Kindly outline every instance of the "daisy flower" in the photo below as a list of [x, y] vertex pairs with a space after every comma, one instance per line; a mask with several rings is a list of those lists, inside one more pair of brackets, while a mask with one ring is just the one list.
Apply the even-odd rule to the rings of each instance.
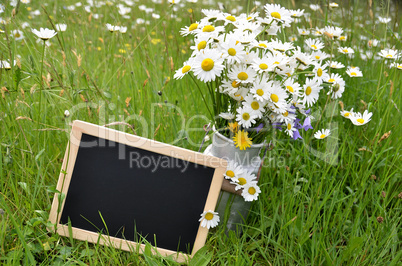
[[343, 32], [343, 29], [339, 27], [329, 26], [325, 26], [323, 30], [326, 36], [330, 37], [331, 39], [335, 38], [339, 38]]
[[392, 63], [391, 62], [390, 67], [394, 67], [398, 69], [398, 70], [402, 70], [402, 63]]
[[383, 50], [382, 50], [378, 53], [379, 55], [380, 56], [387, 59], [397, 59], [398, 57], [398, 52], [397, 50], [389, 49], [385, 49]]
[[217, 226], [220, 220], [218, 213], [211, 210], [207, 211], [204, 211], [201, 215], [201, 219], [200, 217], [199, 222], [201, 222], [201, 226], [203, 227], [207, 227], [207, 229], [213, 228]]
[[[264, 81], [256, 81], [258, 82], [254, 82], [252, 88], [250, 89], [250, 93], [252, 93], [253, 97], [257, 100], [261, 102], [263, 102], [269, 98], [269, 93], [267, 83]], [[272, 82], [271, 80], [270, 82]]]
[[313, 51], [311, 54], [311, 58], [318, 61], [322, 61], [330, 57], [329, 56], [327, 53], [326, 53], [322, 51], [317, 50], [319, 51]]
[[289, 93], [297, 95], [299, 95], [299, 92], [301, 88], [300, 84], [293, 79], [294, 78], [289, 78], [288, 80], [287, 78], [283, 85]]
[[239, 177], [237, 182], [229, 182], [232, 184], [236, 185], [235, 189], [236, 191], [243, 188], [248, 184], [254, 182], [256, 183], [256, 176], [250, 172], [246, 170], [244, 170], [242, 175]]
[[292, 17], [297, 18], [303, 16], [304, 12], [304, 8], [303, 10], [297, 9], [299, 10], [289, 10], [289, 13], [290, 11]]
[[309, 107], [313, 105], [317, 100], [319, 96], [319, 93], [321, 89], [319, 80], [315, 78], [311, 79], [307, 78], [304, 85], [303, 84], [304, 92], [302, 96], [303, 97], [301, 101], [303, 105], [307, 105]]
[[318, 139], [323, 139], [330, 135], [331, 131], [330, 133], [330, 129], [321, 129], [323, 130], [318, 130], [314, 135], [315, 138]]
[[55, 27], [57, 31], [61, 31], [62, 32], [66, 31], [67, 27], [67, 25], [65, 24], [56, 24]]
[[291, 137], [293, 137], [295, 131], [296, 131], [298, 130], [294, 127], [294, 123], [295, 122], [291, 121], [286, 123], [286, 127], [285, 132]]
[[229, 79], [234, 80], [237, 82], [244, 83], [251, 83], [253, 82], [255, 78], [257, 73], [250, 67], [247, 67], [247, 65], [243, 64], [239, 65], [234, 65], [234, 67], [229, 71], [228, 75]]
[[53, 37], [58, 33], [53, 30], [52, 30], [45, 28], [40, 28], [40, 30], [39, 31], [35, 29], [31, 29], [31, 30], [36, 36], [45, 41], [48, 40]]
[[268, 57], [262, 57], [264, 58], [256, 57], [253, 61], [251, 65], [252, 68], [260, 74], [266, 72], [267, 72], [270, 70], [269, 67], [270, 61]]
[[317, 78], [322, 80], [328, 75], [326, 70], [327, 66], [326, 64], [322, 65], [322, 63], [316, 63], [314, 69], [312, 71], [315, 75]]
[[391, 20], [391, 18], [384, 17], [378, 16], [378, 19], [380, 23], [386, 24], [390, 22]]
[[339, 47], [338, 50], [340, 53], [345, 54], [353, 54], [354, 52], [354, 50], [352, 48], [348, 47]]
[[12, 35], [16, 41], [18, 41], [24, 39], [24, 37], [23, 32], [17, 29], [12, 31]]
[[279, 84], [275, 82], [271, 82], [269, 88], [268, 86], [269, 97], [269, 101], [270, 105], [275, 113], [282, 113], [286, 111], [286, 107], [287, 103], [286, 100], [288, 96], [285, 90], [281, 88], [280, 84]]
[[226, 171], [224, 175], [224, 176], [226, 179], [230, 179], [235, 182], [237, 182], [239, 177], [243, 174], [243, 170], [242, 166], [233, 161], [229, 160], [228, 163]]
[[197, 22], [196, 23], [192, 23], [190, 26], [186, 26], [184, 27], [180, 30], [180, 34], [183, 36], [186, 36], [190, 34], [195, 34], [197, 29], [198, 29], [199, 25]]
[[244, 106], [236, 109], [237, 114], [236, 116], [236, 120], [239, 124], [240, 125], [245, 128], [249, 128], [255, 123], [255, 119], [258, 117], [255, 115], [254, 114], [253, 109], [249, 106]]
[[341, 63], [336, 61], [332, 61], [329, 66], [330, 68], [337, 69], [344, 68], [345, 66]]
[[[235, 146], [241, 150], [245, 150], [252, 145], [252, 138], [249, 138], [248, 136], [248, 132], [246, 132], [243, 130], [239, 130], [235, 135], [233, 138], [233, 140], [235, 144]], [[240, 180], [242, 178], [239, 178], [239, 182]]]
[[261, 102], [254, 98], [252, 94], [248, 94], [245, 98], [243, 102], [242, 101], [243, 106], [247, 106], [251, 107], [252, 111], [251, 114], [259, 118], [261, 118], [265, 110], [264, 110], [263, 106], [265, 105], [264, 102]]
[[344, 118], [350, 119], [353, 114], [353, 108], [349, 111], [346, 110], [340, 111], [341, 116], [346, 117]]
[[289, 27], [291, 22], [293, 22], [292, 14], [291, 14], [289, 10], [286, 9], [278, 4], [266, 4], [264, 7], [265, 10], [268, 17], [272, 17], [275, 20], [281, 23], [286, 27]]
[[303, 36], [306, 36], [310, 34], [309, 30], [308, 29], [300, 28], [297, 27], [298, 33]]
[[194, 60], [193, 71], [195, 76], [200, 80], [204, 82], [215, 81], [216, 77], [220, 75], [224, 68], [223, 61], [220, 53], [215, 50], [209, 49], [204, 49], [202, 52], [198, 53]]
[[320, 50], [324, 48], [324, 45], [320, 40], [316, 39], [315, 40], [310, 38], [305, 40], [306, 45], [311, 49], [317, 51], [315, 50]]
[[249, 182], [248, 184], [244, 185], [242, 192], [242, 194], [241, 194], [246, 202], [253, 201], [258, 199], [258, 196], [261, 192], [261, 190], [257, 184], [257, 182]]
[[111, 32], [119, 31], [120, 27], [119, 26], [115, 26], [108, 23], [106, 25], [107, 30], [109, 30]]
[[244, 46], [239, 42], [238, 42], [234, 39], [229, 39], [221, 44], [221, 47], [223, 52], [226, 57], [227, 62], [231, 64], [237, 62], [237, 63], [241, 63], [246, 53], [244, 50]]
[[222, 84], [220, 88], [218, 89], [224, 93], [230, 94], [234, 93], [238, 91], [241, 84], [242, 83], [234, 81], [228, 80], [226, 81], [222, 81]]
[[186, 74], [188, 74], [190, 70], [192, 70], [193, 63], [193, 59], [191, 57], [189, 60], [183, 63], [183, 67], [182, 67], [175, 72], [174, 77], [175, 79], [179, 79], [183, 78]]
[[358, 126], [363, 125], [367, 123], [371, 120], [372, 115], [371, 111], [369, 114], [368, 110], [365, 110], [363, 114], [359, 113], [361, 112], [353, 113], [352, 113], [351, 117], [350, 115], [350, 119], [353, 124]]
[[361, 71], [357, 68], [348, 68], [346, 72], [346, 74], [347, 74], [351, 77], [362, 77], [363, 75]]
[[311, 4], [309, 5], [310, 9], [313, 9], [311, 10], [316, 11], [320, 9], [320, 5], [315, 4]]

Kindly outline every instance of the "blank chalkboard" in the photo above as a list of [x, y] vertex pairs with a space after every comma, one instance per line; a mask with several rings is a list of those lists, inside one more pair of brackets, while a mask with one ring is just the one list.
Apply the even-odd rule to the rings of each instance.
[[179, 261], [184, 261], [204, 245], [208, 230], [200, 226], [199, 219], [203, 210], [214, 210], [222, 183], [227, 161], [199, 153], [80, 121], [74, 121], [69, 144], [66, 152], [57, 189], [66, 196], [61, 198], [57, 192], [54, 198], [50, 218], [51, 223], [57, 224], [57, 231], [62, 235], [69, 235], [68, 227], [70, 223], [75, 238], [103, 244], [108, 244], [126, 250], [135, 250], [139, 241], [144, 239], [156, 247], [154, 252], [164, 255], [172, 255]]

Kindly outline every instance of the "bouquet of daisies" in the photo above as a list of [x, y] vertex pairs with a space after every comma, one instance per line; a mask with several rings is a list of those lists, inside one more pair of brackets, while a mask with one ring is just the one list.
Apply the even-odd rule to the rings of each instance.
[[[265, 16], [259, 16], [258, 12], [236, 16], [216, 10], [201, 10], [205, 17], [199, 21], [181, 29], [182, 36], [193, 35], [194, 43], [190, 48], [192, 52], [191, 56], [175, 74], [173, 78], [180, 79], [187, 75], [191, 77], [200, 91], [214, 125], [222, 134], [233, 139], [239, 149], [244, 150], [254, 143], [262, 143], [272, 128], [278, 128], [294, 139], [302, 138], [299, 131], [312, 129], [310, 122], [310, 107], [314, 106], [321, 95], [325, 94], [334, 99], [340, 98], [345, 89], [345, 81], [339, 73], [331, 73], [332, 69], [343, 68], [344, 65], [332, 60], [332, 50], [330, 54], [323, 52], [324, 44], [320, 39], [306, 38], [304, 47], [295, 46], [292, 42], [281, 41], [277, 36], [294, 22], [296, 18], [303, 15], [304, 10], [289, 10], [277, 4], [265, 4]], [[314, 35], [341, 41], [347, 39], [342, 34], [343, 30], [338, 27], [328, 26], [322, 29], [311, 30]], [[346, 71], [352, 78], [362, 76], [360, 69], [355, 67]], [[350, 55], [354, 49], [339, 46], [337, 50], [341, 53]], [[196, 79], [205, 83], [209, 97], [208, 101]], [[307, 29], [298, 29], [301, 35], [307, 35], [311, 31]], [[325, 93], [319, 92], [325, 89]]]

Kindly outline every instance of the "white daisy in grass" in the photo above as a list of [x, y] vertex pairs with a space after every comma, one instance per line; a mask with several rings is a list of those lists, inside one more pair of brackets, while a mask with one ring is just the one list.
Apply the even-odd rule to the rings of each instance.
[[56, 24], [55, 27], [57, 31], [62, 32], [66, 31], [67, 27], [67, 24]]
[[237, 182], [229, 182], [232, 184], [236, 185], [235, 189], [236, 191], [243, 188], [243, 187], [252, 182], [256, 182], [256, 176], [250, 172], [244, 169], [243, 172], [243, 174], [239, 177]]
[[354, 50], [352, 48], [348, 47], [339, 47], [338, 50], [340, 53], [345, 54], [353, 54], [354, 52]]
[[190, 34], [194, 34], [198, 31], [195, 31], [198, 29], [199, 25], [199, 23], [198, 22], [194, 22], [196, 23], [192, 23], [190, 26], [186, 26], [182, 28], [181, 27], [180, 33], [182, 36], [186, 36]]
[[397, 50], [389, 49], [385, 49], [381, 50], [378, 54], [380, 56], [387, 59], [397, 59], [398, 57], [398, 52]]
[[310, 9], [313, 9], [311, 10], [316, 11], [320, 9], [320, 5], [315, 4], [311, 4], [309, 5]]
[[302, 52], [301, 51], [300, 49], [299, 49], [295, 51], [293, 57], [297, 62], [295, 66], [293, 67], [303, 70], [307, 68], [311, 65], [312, 65], [314, 61], [312, 59], [310, 55]]
[[363, 125], [367, 123], [371, 120], [372, 115], [371, 111], [369, 114], [368, 110], [365, 110], [363, 114], [359, 113], [361, 112], [353, 113], [351, 114], [350, 119], [353, 124], [358, 126]]
[[251, 44], [253, 47], [258, 48], [264, 50], [270, 49], [269, 48], [269, 42], [265, 40], [254, 40]]
[[15, 30], [14, 30], [11, 32], [13, 37], [14, 37], [14, 40], [18, 41], [24, 39], [24, 35], [22, 31], [17, 29]]
[[210, 49], [204, 49], [202, 52], [198, 53], [194, 59], [193, 71], [196, 77], [200, 80], [204, 82], [214, 81], [221, 73], [224, 70], [223, 59], [218, 51]]
[[283, 69], [285, 66], [289, 61], [289, 59], [282, 54], [281, 53], [277, 53], [271, 56], [269, 53], [267, 53], [268, 71], [273, 72], [271, 71], [275, 71], [276, 68]]
[[227, 81], [223, 81], [221, 86], [220, 89], [223, 93], [232, 94], [238, 91], [240, 86], [241, 86], [241, 83], [236, 81], [226, 80]]
[[346, 117], [344, 118], [350, 119], [353, 114], [353, 108], [349, 111], [346, 110], [340, 111], [341, 116]]
[[282, 113], [277, 115], [277, 120], [278, 120], [283, 123], [294, 123], [295, 119], [296, 119], [296, 115], [295, 110], [290, 107], [293, 105], [289, 104], [288, 104], [286, 108], [286, 111]]
[[231, 97], [237, 101], [240, 101], [244, 100], [244, 99], [247, 95], [249, 91], [249, 89], [245, 87], [242, 87], [238, 88], [238, 90], [232, 93], [228, 94]]
[[223, 53], [226, 58], [227, 62], [230, 64], [237, 62], [237, 63], [241, 63], [246, 54], [245, 50], [244, 49], [244, 45], [243, 45], [235, 39], [230, 38], [225, 41], [226, 42], [221, 43], [221, 48]]
[[293, 43], [289, 42], [282, 42], [282, 41], [278, 39], [274, 39], [269, 42], [270, 49], [282, 52], [285, 52], [289, 50], [293, 50], [294, 48], [294, 47]]
[[203, 227], [207, 227], [207, 229], [213, 228], [217, 226], [220, 220], [218, 213], [211, 210], [207, 211], [204, 211], [201, 215], [201, 219], [200, 217], [199, 222], [201, 222], [201, 226]]
[[201, 12], [206, 16], [203, 18], [203, 22], [213, 22], [220, 17], [221, 17], [222, 12], [218, 10], [210, 9], [202, 9]]
[[230, 70], [228, 74], [229, 79], [234, 80], [237, 82], [239, 82], [244, 84], [246, 83], [250, 83], [254, 82], [257, 73], [250, 67], [247, 67], [247, 65], [243, 64], [239, 65], [234, 65]]
[[52, 30], [45, 28], [40, 28], [40, 30], [39, 31], [35, 29], [31, 29], [31, 30], [36, 36], [45, 41], [48, 40], [53, 37], [58, 33], [53, 30]]
[[225, 30], [224, 26], [215, 26], [211, 24], [206, 24], [208, 25], [201, 26], [197, 31], [198, 36], [202, 36], [215, 37], [220, 34], [220, 33], [225, 31]]
[[189, 47], [191, 48], [189, 49], [193, 50], [193, 52], [192, 56], [196, 55], [198, 51], [209, 48], [209, 45], [212, 41], [209, 37], [205, 36], [203, 37], [196, 37], [194, 40], [194, 45]]
[[274, 82], [270, 82], [268, 89], [269, 95], [268, 102], [272, 110], [276, 113], [282, 113], [286, 111], [286, 108], [287, 104], [286, 100], [288, 96], [286, 92], [282, 87], [281, 89], [280, 83]]
[[319, 96], [319, 93], [322, 88], [321, 87], [321, 82], [316, 78], [311, 79], [307, 78], [304, 85], [303, 84], [304, 91], [302, 95], [300, 96], [302, 97], [301, 102], [304, 105], [308, 107], [312, 106], [317, 100]]
[[304, 8], [303, 10], [298, 9], [296, 10], [289, 10], [289, 13], [290, 11], [292, 17], [294, 18], [298, 18], [302, 16], [303, 16], [304, 12]]
[[246, 52], [246, 54], [243, 60], [243, 63], [249, 65], [254, 61], [254, 59], [258, 57], [258, 54], [256, 52], [252, 51], [250, 52]]
[[335, 69], [340, 69], [345, 67], [346, 66], [341, 63], [336, 61], [332, 61], [331, 63], [330, 61], [329, 67]]
[[234, 161], [230, 160], [228, 160], [228, 163], [226, 171], [224, 175], [224, 176], [226, 179], [230, 179], [234, 182], [238, 182], [238, 178], [242, 176], [243, 172], [243, 170], [242, 166], [238, 164]]
[[189, 58], [189, 60], [183, 63], [183, 67], [182, 67], [175, 71], [174, 78], [176, 79], [180, 79], [182, 78], [192, 70], [194, 60], [193, 58]]
[[219, 118], [220, 117], [227, 120], [233, 120], [235, 117], [235, 115], [229, 112], [223, 112], [219, 114]]
[[346, 74], [347, 74], [351, 77], [363, 77], [363, 73], [361, 72], [359, 68], [348, 68], [346, 72]]
[[329, 26], [325, 26], [323, 30], [326, 36], [330, 37], [331, 39], [335, 38], [339, 38], [343, 32], [343, 29], [339, 27]]
[[121, 26], [116, 26], [112, 25], [109, 23], [107, 23], [106, 26], [107, 30], [111, 31], [109, 32], [114, 32], [119, 31], [120, 27]]
[[288, 27], [291, 25], [289, 24], [293, 22], [292, 13], [291, 15], [290, 11], [283, 7], [278, 4], [266, 4], [264, 7], [266, 14], [269, 17], [271, 17], [277, 21], [281, 23], [286, 27]]
[[317, 139], [323, 139], [330, 135], [330, 133], [331, 133], [329, 129], [323, 129], [321, 130], [317, 130], [319, 131], [315, 132], [314, 137]]
[[299, 95], [301, 88], [300, 84], [292, 78], [289, 78], [288, 80], [287, 78], [283, 84], [284, 87], [290, 94], [295, 95]]
[[323, 51], [313, 51], [311, 54], [311, 58], [314, 60], [318, 61], [322, 61], [328, 58], [329, 58], [329, 54], [328, 54]]
[[269, 58], [264, 56], [264, 57], [261, 58], [259, 57], [254, 58], [253, 62], [251, 63], [251, 67], [258, 73], [260, 74], [263, 73], [270, 71], [270, 70], [269, 66], [270, 62]]
[[[263, 81], [256, 81], [253, 83], [251, 88], [250, 91], [255, 99], [261, 102], [265, 102], [269, 97], [268, 84], [266, 81], [262, 80]], [[269, 81], [272, 82], [274, 81]]]
[[331, 75], [326, 75], [323, 79], [324, 82], [328, 83], [333, 84], [341, 82], [341, 80], [343, 80], [342, 76], [340, 74], [336, 73], [331, 73]]
[[264, 109], [265, 102], [261, 102], [254, 98], [252, 94], [248, 94], [244, 99], [244, 100], [242, 103], [244, 107], [251, 107], [252, 111], [252, 113], [250, 113], [258, 118], [261, 118], [265, 110]]
[[244, 185], [242, 192], [242, 195], [245, 201], [248, 202], [257, 200], [259, 195], [261, 192], [261, 190], [257, 184], [256, 180], [252, 182], [247, 183], [249, 184]]
[[297, 30], [300, 35], [304, 36], [308, 36], [310, 33], [310, 31], [308, 29], [300, 28], [297, 27]]
[[316, 27], [316, 28], [311, 30], [312, 35], [316, 36], [319, 37], [317, 36], [322, 36], [323, 34], [324, 29]]
[[334, 2], [330, 2], [332, 3], [329, 3], [329, 7], [332, 8], [336, 8], [340, 6], [336, 3]]
[[314, 69], [312, 71], [318, 79], [319, 79], [323, 80], [328, 74], [326, 68], [327, 68], [327, 64], [323, 64], [320, 62], [315, 64], [314, 65]]
[[324, 43], [317, 39], [312, 39], [310, 38], [305, 40], [306, 45], [311, 49], [316, 51], [319, 50], [323, 49], [325, 47], [324, 44]]
[[293, 137], [294, 133], [297, 129], [294, 127], [294, 123], [293, 121], [289, 121], [291, 122], [288, 122], [284, 125], [286, 126], [285, 130], [285, 133], [289, 135], [291, 137]]
[[224, 21], [224, 25], [226, 26], [228, 24], [234, 24], [238, 21], [237, 20], [236, 16], [233, 15], [229, 13], [221, 13], [219, 17], [218, 16], [218, 20]]
[[241, 125], [244, 128], [249, 128], [256, 122], [255, 119], [257, 119], [257, 116], [253, 114], [253, 109], [249, 106], [244, 106], [236, 109], [237, 114], [236, 115], [236, 120], [240, 126]]
[[391, 67], [397, 68], [398, 70], [402, 70], [402, 63], [391, 63], [390, 66]]
[[391, 20], [391, 18], [378, 16], [378, 21], [381, 23], [386, 24], [390, 22]]

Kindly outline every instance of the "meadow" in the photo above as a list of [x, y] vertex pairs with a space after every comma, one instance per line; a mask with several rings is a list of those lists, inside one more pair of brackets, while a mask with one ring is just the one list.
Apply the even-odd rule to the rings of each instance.
[[[214, 1], [178, 1], [173, 5], [165, 0], [143, 1], [23, 1], [10, 1], [0, 4], [0, 93], [0, 264], [105, 265], [176, 265], [173, 259], [152, 255], [149, 248], [142, 255], [60, 236], [47, 231], [49, 212], [68, 139], [71, 122], [77, 119], [135, 134], [196, 151], [200, 148], [205, 132], [202, 127], [208, 123], [207, 110], [196, 87], [190, 79], [175, 80], [173, 76], [190, 54], [191, 39], [180, 35], [180, 29], [202, 18], [201, 9], [222, 9], [234, 15], [259, 10], [262, 16], [264, 1], [228, 1], [222, 4]], [[313, 131], [303, 132], [303, 140], [293, 140], [280, 131], [273, 132], [270, 140], [274, 147], [266, 155], [259, 183], [262, 191], [258, 200], [253, 202], [250, 213], [241, 228], [243, 234], [226, 233], [223, 225], [210, 230], [206, 245], [189, 261], [189, 265], [400, 265], [402, 258], [402, 239], [401, 118], [402, 58], [390, 59], [379, 56], [381, 50], [391, 48], [401, 52], [402, 7], [398, 1], [337, 1], [339, 7], [332, 10], [328, 8], [329, 1], [289, 1], [279, 1], [282, 6], [292, 9], [305, 9], [305, 15], [287, 31], [279, 34], [278, 38], [302, 46], [306, 37], [299, 35], [297, 28], [320, 28], [332, 24], [343, 28], [347, 39], [342, 45], [352, 47], [355, 52], [350, 56], [336, 55], [336, 60], [347, 66], [359, 66], [363, 74], [361, 78], [345, 76], [347, 85], [342, 97], [327, 104], [324, 99], [316, 119], [312, 121]], [[373, 113], [371, 122], [357, 127], [339, 114], [342, 109], [362, 112], [368, 110]], [[66, 24], [67, 28], [45, 42], [30, 30], [42, 28], [56, 29], [56, 24]], [[329, 127], [332, 133], [326, 140], [317, 140], [312, 136], [316, 130]], [[106, 23], [127, 27], [126, 32], [108, 30]], [[313, 11], [311, 4], [318, 5], [319, 9]], [[212, 142], [207, 139], [202, 149]], [[207, 90], [200, 81], [201, 90]], [[382, 18], [391, 18], [385, 23]]]

